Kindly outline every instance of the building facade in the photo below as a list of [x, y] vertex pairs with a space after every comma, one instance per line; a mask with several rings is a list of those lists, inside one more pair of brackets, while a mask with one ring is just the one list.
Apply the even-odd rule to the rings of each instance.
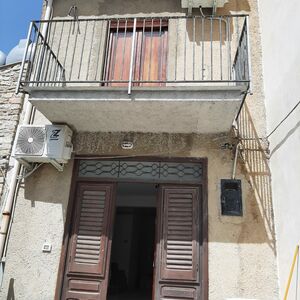
[[[275, 230], [269, 168], [266, 154], [267, 146], [257, 138], [266, 134], [258, 1], [216, 1], [213, 8], [186, 8], [184, 1], [115, 1], [97, 0], [81, 2], [50, 0], [45, 9], [45, 20], [33, 22], [29, 31], [28, 45], [18, 87], [20, 93], [25, 93], [24, 120], [34, 126], [49, 124], [66, 124], [72, 129], [74, 150], [71, 158], [61, 172], [48, 163], [30, 164], [17, 175], [18, 188], [11, 209], [3, 211], [12, 224], [9, 231], [1, 230], [6, 239], [2, 262], [3, 270], [1, 297], [20, 299], [236, 299], [279, 299]], [[13, 180], [13, 170], [7, 172], [7, 181]]]

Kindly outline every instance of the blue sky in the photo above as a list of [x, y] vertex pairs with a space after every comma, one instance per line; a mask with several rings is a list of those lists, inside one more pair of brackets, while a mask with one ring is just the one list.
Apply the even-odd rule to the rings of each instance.
[[42, 0], [0, 0], [0, 50], [6, 54], [16, 45], [21, 38], [26, 38], [29, 25], [30, 21], [36, 19], [40, 19], [41, 12], [42, 6]]

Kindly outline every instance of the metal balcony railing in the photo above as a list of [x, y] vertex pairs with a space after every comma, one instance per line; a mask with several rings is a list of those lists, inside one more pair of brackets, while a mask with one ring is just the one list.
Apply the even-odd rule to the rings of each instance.
[[250, 81], [249, 29], [248, 16], [244, 15], [234, 15], [230, 16], [191, 16], [118, 18], [59, 19], [44, 21], [33, 21], [30, 26], [26, 50], [19, 79], [18, 90], [25, 91], [30, 87], [79, 87], [96, 86], [127, 87], [130, 94], [132, 87], [138, 86], [151, 87], [173, 86], [228, 85], [232, 86], [244, 84], [248, 86]]

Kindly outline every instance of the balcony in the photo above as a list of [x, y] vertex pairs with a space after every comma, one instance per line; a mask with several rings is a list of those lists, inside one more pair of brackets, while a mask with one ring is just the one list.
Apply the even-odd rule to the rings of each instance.
[[19, 90], [30, 94], [29, 99], [50, 121], [68, 123], [79, 131], [135, 131], [144, 132], [215, 133], [228, 131], [241, 104], [243, 96], [249, 87], [250, 75], [248, 36], [248, 16], [197, 16], [187, 17], [183, 16], [118, 18], [58, 19], [47, 21], [36, 21], [31, 23], [25, 57], [19, 83]]

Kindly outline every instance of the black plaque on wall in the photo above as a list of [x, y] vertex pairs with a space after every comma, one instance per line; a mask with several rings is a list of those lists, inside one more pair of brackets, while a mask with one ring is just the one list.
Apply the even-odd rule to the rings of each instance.
[[242, 216], [243, 214], [242, 203], [242, 199], [241, 180], [225, 179], [221, 179], [221, 211], [222, 215], [233, 216]]

